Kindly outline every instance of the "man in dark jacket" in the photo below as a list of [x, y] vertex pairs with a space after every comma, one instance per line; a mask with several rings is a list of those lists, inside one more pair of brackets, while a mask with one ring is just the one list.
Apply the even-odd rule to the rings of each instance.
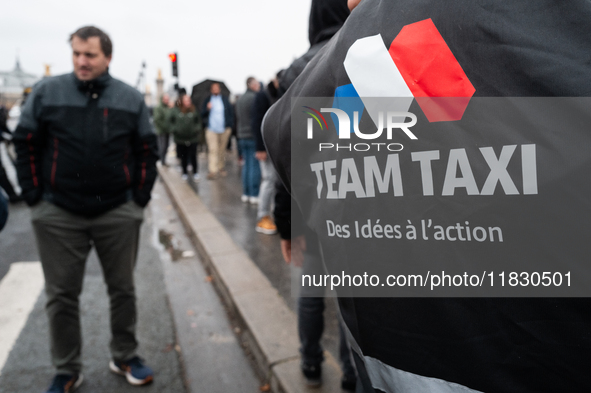
[[108, 35], [96, 27], [88, 26], [77, 30], [70, 36], [74, 73], [44, 79], [35, 86], [25, 106], [13, 140], [18, 154], [17, 170], [24, 198], [32, 208], [31, 215], [45, 277], [52, 360], [57, 373], [48, 392], [68, 392], [82, 383], [81, 366], [81, 338], [78, 301], [82, 286], [85, 262], [93, 245], [102, 265], [110, 299], [111, 326], [112, 332], [110, 370], [126, 377], [129, 384], [140, 385], [152, 381], [152, 372], [135, 353], [138, 345], [135, 334], [136, 310], [133, 274], [138, 248], [139, 230], [156, 176], [157, 145], [156, 138], [149, 121], [148, 110], [139, 92], [109, 75], [108, 68], [111, 59], [112, 45]]
[[246, 82], [247, 88], [246, 92], [238, 99], [235, 105], [236, 109], [237, 131], [238, 142], [244, 162], [242, 169], [242, 178], [243, 188], [242, 201], [254, 204], [258, 203], [258, 199], [261, 173], [259, 164], [255, 157], [256, 145], [256, 141], [254, 137], [254, 132], [251, 127], [251, 112], [255, 96], [260, 89], [260, 83], [253, 77], [248, 77]]
[[[588, 391], [591, 385], [588, 367], [591, 362], [591, 303], [586, 292], [574, 292], [573, 298], [557, 298], [559, 292], [539, 286], [532, 292], [519, 291], [527, 286], [526, 273], [502, 287], [503, 273], [545, 268], [565, 279], [568, 270], [588, 264], [588, 213], [589, 175], [588, 134], [591, 69], [587, 50], [591, 45], [591, 4], [584, 0], [564, 4], [553, 1], [503, 3], [495, 0], [473, 3], [460, 1], [436, 2], [362, 0], [339, 32], [316, 56], [264, 120], [264, 139], [280, 176], [300, 206], [306, 223], [319, 234], [323, 258], [331, 275], [364, 262], [367, 273], [383, 260], [390, 273], [431, 266], [431, 273], [446, 266], [466, 268], [496, 265], [494, 286], [487, 280], [481, 293], [462, 283], [460, 292], [430, 295], [419, 288], [389, 288], [401, 297], [374, 292], [384, 297], [339, 298], [341, 312], [347, 324], [365, 392], [529, 392]], [[385, 86], [395, 86], [386, 97], [409, 98], [414, 102], [398, 100], [398, 104], [411, 105], [401, 110], [417, 117], [416, 130], [395, 121], [390, 140], [383, 138], [366, 153], [344, 150], [298, 149], [310, 141], [366, 147], [367, 125], [374, 126], [370, 97]], [[351, 99], [360, 118], [355, 133], [342, 132], [340, 118], [323, 129], [310, 126], [310, 140], [304, 126], [292, 130], [292, 120], [301, 113], [289, 109], [296, 97], [325, 97], [329, 103], [315, 109], [327, 108], [353, 120], [345, 108], [338, 108], [339, 97]], [[380, 196], [370, 178], [373, 158], [381, 171], [386, 157], [378, 154], [376, 147], [399, 143], [405, 147], [396, 154], [389, 153], [393, 186]], [[485, 244], [484, 230], [473, 223], [492, 222], [505, 236]], [[383, 232], [384, 221], [408, 228], [404, 236]], [[443, 221], [451, 223], [443, 237], [434, 237], [433, 226]], [[345, 157], [350, 158], [349, 179], [333, 163], [344, 167]], [[584, 291], [589, 281], [587, 276], [569, 288]], [[371, 218], [372, 227], [355, 234], [355, 223], [365, 226]], [[474, 164], [473, 148], [483, 164]], [[523, 294], [523, 298], [502, 298], [515, 293]], [[352, 288], [339, 287], [338, 292], [351, 293]], [[519, 155], [509, 154], [519, 146]], [[341, 231], [346, 223], [351, 233]]]
[[213, 82], [210, 87], [211, 95], [206, 98], [203, 104], [201, 115], [206, 126], [206, 141], [208, 148], [208, 161], [209, 173], [207, 177], [210, 181], [222, 176], [226, 176], [225, 163], [226, 146], [231, 135], [234, 119], [233, 108], [227, 97], [221, 94], [220, 84]]

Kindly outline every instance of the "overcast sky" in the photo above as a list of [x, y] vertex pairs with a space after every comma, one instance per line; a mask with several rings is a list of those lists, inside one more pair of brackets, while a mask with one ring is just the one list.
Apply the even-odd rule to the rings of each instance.
[[13, 70], [17, 49], [23, 70], [41, 76], [44, 72], [44, 64], [50, 64], [53, 75], [72, 72], [71, 49], [67, 41], [70, 34], [80, 26], [92, 24], [106, 31], [113, 41], [113, 58], [110, 68], [111, 74], [135, 87], [142, 61], [146, 62], [147, 83], [154, 93], [158, 67], [162, 70], [166, 85], [174, 83], [168, 53], [178, 51], [180, 86], [187, 87], [207, 78], [224, 80], [234, 94], [245, 91], [245, 79], [251, 75], [267, 83], [279, 69], [284, 68], [308, 49], [308, 19], [311, 0], [209, 0], [184, 1], [124, 0], [81, 1], [67, 0], [5, 0], [0, 15], [0, 71]]

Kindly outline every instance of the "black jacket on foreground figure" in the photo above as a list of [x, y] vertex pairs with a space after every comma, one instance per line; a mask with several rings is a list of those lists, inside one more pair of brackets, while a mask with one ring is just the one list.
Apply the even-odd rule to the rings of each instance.
[[279, 81], [279, 94], [283, 95], [285, 92], [302, 72], [308, 63], [341, 27], [349, 14], [345, 1], [333, 0], [327, 0], [323, 1], [312, 1], [309, 19], [309, 37], [310, 47], [306, 53], [297, 59], [283, 72]]
[[37, 84], [28, 98], [13, 138], [18, 156], [17, 171], [23, 197], [30, 206], [43, 199], [74, 213], [86, 216], [94, 216], [112, 209], [132, 199], [140, 206], [144, 206], [150, 201], [150, 193], [156, 177], [156, 137], [150, 124], [148, 110], [140, 93], [122, 82], [111, 77], [107, 72], [95, 80], [84, 82], [77, 79], [73, 73], [45, 79]]
[[[374, 390], [400, 393], [433, 392], [591, 392], [591, 301], [586, 298], [360, 298], [339, 298], [341, 312], [352, 337], [353, 350], [363, 359], [370, 381], [364, 380], [365, 392]], [[282, 98], [269, 110], [263, 128], [265, 144], [281, 178], [301, 207], [306, 224], [322, 230], [318, 217], [330, 213], [336, 221], [352, 215], [344, 200], [317, 198], [313, 174], [308, 188], [302, 188], [302, 178], [292, 176], [292, 161], [308, 165], [304, 157], [292, 157], [291, 105], [293, 97], [333, 97], [336, 88], [352, 83], [343, 65], [349, 49], [357, 40], [381, 34], [386, 50], [405, 26], [431, 19], [475, 89], [473, 100], [483, 97], [589, 97], [591, 93], [591, 2], [582, 0], [565, 2], [546, 0], [530, 2], [477, 1], [397, 1], [363, 0], [338, 33], [312, 60]], [[429, 217], [430, 211], [404, 210], [417, 200], [427, 200], [433, 212], [443, 204], [460, 213], [480, 214], [471, 203], [452, 202], [468, 200], [482, 205], [487, 197], [450, 198], [442, 195], [427, 197], [390, 197], [390, 205], [399, 207], [401, 214]], [[354, 253], [346, 241], [327, 237], [325, 228], [320, 240], [324, 260], [330, 274], [339, 274]], [[416, 258], [434, 245], [419, 238], [415, 243], [390, 241], [392, 264], [397, 263], [402, 252]], [[401, 139], [412, 152], [413, 143], [430, 142], [468, 148], [452, 131], [420, 135], [418, 142]], [[559, 224], [570, 237], [578, 237], [579, 229], [588, 236], [588, 207], [578, 220], [572, 218]], [[538, 145], [540, 163], [553, 154], [552, 140], [572, 130], [557, 129], [542, 136], [549, 143]], [[538, 171], [540, 195], [552, 191], [547, 177], [560, 172], [559, 167]], [[589, 166], [588, 161], [566, 176], [579, 178], [580, 189], [585, 191], [587, 182], [578, 176]], [[542, 262], [563, 263], [555, 254], [571, 250], [550, 250]], [[513, 143], [511, 135], [503, 143], [490, 134], [487, 146]], [[497, 218], [510, 225], [518, 218], [500, 212]], [[297, 141], [305, 142], [306, 133], [305, 128], [292, 132]], [[459, 251], [461, 244], [440, 242], [437, 246]], [[461, 134], [465, 141], [481, 136], [475, 128], [472, 134]], [[363, 250], [368, 264], [372, 262], [372, 250]], [[507, 207], [521, 196], [503, 198]], [[517, 254], [531, 251], [517, 245], [513, 250]], [[450, 251], [449, 255], [461, 259], [466, 254]], [[341, 244], [344, 252], [333, 254], [336, 244]], [[547, 225], [548, 216], [540, 215], [540, 224]], [[557, 206], [561, 211], [568, 212], [569, 206]], [[562, 218], [548, 210], [551, 219]], [[424, 56], [430, 52], [421, 51], [413, 56]], [[544, 249], [545, 244], [539, 240], [537, 248]], [[355, 202], [350, 193], [345, 201]], [[404, 150], [399, 157], [411, 155]], [[583, 118], [581, 124], [588, 124], [588, 118]], [[420, 108], [413, 107], [413, 111], [420, 114]], [[525, 204], [525, 211], [535, 206]], [[413, 166], [409, 156], [405, 163]]]
[[[280, 76], [278, 94], [283, 95], [305, 68], [306, 66], [318, 52], [342, 26], [349, 14], [349, 11], [344, 0], [313, 0], [311, 6], [309, 21], [309, 37], [310, 47], [307, 52], [293, 62]], [[292, 215], [292, 199], [284, 184], [278, 182], [276, 186], [274, 217], [280, 237], [286, 240], [291, 239], [306, 233], [308, 251], [318, 253], [317, 240], [313, 233], [303, 225], [301, 217], [295, 208]]]

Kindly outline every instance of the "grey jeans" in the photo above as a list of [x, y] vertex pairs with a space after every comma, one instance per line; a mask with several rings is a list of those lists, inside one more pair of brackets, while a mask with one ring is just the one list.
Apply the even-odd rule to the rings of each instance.
[[276, 187], [275, 186], [277, 176], [276, 171], [269, 157], [266, 161], [259, 160], [261, 172], [261, 181], [259, 193], [259, 200], [257, 218], [259, 220], [265, 216], [271, 216], [271, 208], [274, 200]]
[[76, 215], [43, 200], [32, 208], [31, 215], [45, 279], [47, 299], [46, 310], [49, 322], [52, 361], [58, 373], [78, 373], [81, 368], [81, 340], [79, 305], [79, 296], [81, 292], [86, 260], [93, 245], [100, 260], [110, 299], [110, 315], [112, 339], [110, 345], [111, 354], [114, 360], [127, 360], [135, 355], [137, 344], [135, 336], [136, 314], [135, 293], [133, 274], [136, 261], [139, 239], [139, 231], [143, 218], [143, 208], [131, 201], [117, 207], [99, 216], [90, 218]]

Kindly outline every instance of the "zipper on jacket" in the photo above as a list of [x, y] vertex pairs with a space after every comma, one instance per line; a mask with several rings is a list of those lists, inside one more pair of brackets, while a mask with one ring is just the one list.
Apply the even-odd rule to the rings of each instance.
[[108, 137], [108, 108], [105, 107], [103, 111], [103, 142], [106, 142]]
[[38, 182], [36, 170], [36, 165], [35, 160], [34, 149], [32, 141], [33, 136], [32, 133], [28, 133], [27, 138], [27, 142], [29, 150], [29, 159], [32, 179], [34, 187], [38, 187], [39, 183]]
[[123, 165], [124, 172], [126, 177], [126, 182], [128, 186], [131, 184], [131, 180], [129, 170], [127, 164], [127, 162], [129, 154], [128, 146], [125, 150], [124, 160]]
[[143, 145], [144, 151], [144, 155], [143, 153], [144, 158], [142, 162], [142, 167], [140, 184], [139, 184], [138, 188], [140, 191], [143, 187], [146, 179], [146, 160], [149, 153], [149, 148], [146, 142], [145, 141]]
[[55, 189], [55, 180], [57, 167], [57, 163], [59, 142], [57, 138], [58, 137], [54, 137], [54, 147], [53, 158], [51, 176], [51, 185], [52, 189]]

